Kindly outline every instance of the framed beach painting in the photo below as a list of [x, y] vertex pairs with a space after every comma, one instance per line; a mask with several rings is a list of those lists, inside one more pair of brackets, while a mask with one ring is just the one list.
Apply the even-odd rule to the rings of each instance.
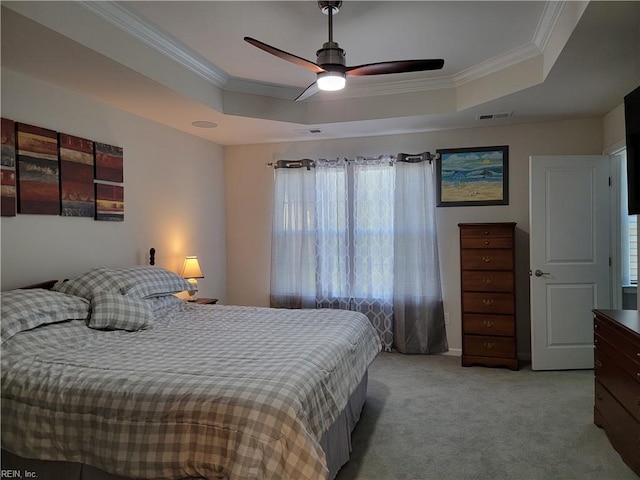
[[480, 147], [445, 149], [438, 149], [439, 159], [436, 163], [437, 189], [437, 206], [445, 207], [452, 206], [475, 206], [508, 205], [508, 146], [492, 146], [490, 147]]

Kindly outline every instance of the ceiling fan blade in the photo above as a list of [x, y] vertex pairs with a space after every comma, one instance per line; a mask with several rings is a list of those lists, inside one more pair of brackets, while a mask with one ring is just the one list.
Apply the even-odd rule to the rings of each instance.
[[294, 55], [250, 37], [244, 37], [245, 41], [273, 55], [307, 69], [317, 74], [325, 71], [324, 69], [315, 63], [300, 57]]
[[408, 60], [383, 62], [368, 64], [351, 67], [347, 67], [347, 76], [351, 77], [399, 73], [403, 73], [433, 70], [437, 70], [443, 68], [444, 63], [444, 59], [426, 59], [424, 60]]
[[314, 82], [314, 83], [308, 86], [295, 100], [296, 102], [304, 100], [319, 92], [320, 91], [318, 87], [316, 82]]

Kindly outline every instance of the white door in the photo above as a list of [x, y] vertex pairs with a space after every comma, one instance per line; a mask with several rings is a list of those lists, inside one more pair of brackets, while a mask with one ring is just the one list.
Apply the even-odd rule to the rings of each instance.
[[610, 221], [608, 217], [609, 207], [609, 157], [595, 156], [530, 156], [530, 266], [532, 369], [537, 370], [580, 369], [593, 368], [593, 308], [610, 308], [609, 265]]

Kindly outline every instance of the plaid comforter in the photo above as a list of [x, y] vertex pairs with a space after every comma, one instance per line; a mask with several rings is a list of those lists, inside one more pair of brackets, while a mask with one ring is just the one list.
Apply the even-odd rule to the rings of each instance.
[[164, 309], [156, 318], [153, 328], [137, 332], [92, 330], [79, 320], [49, 325], [15, 335], [2, 345], [2, 448], [24, 457], [85, 463], [115, 474], [136, 478], [175, 478], [192, 477], [240, 479], [325, 479], [327, 472], [325, 457], [318, 440], [336, 418], [380, 349], [378, 337], [364, 315], [349, 311], [327, 310], [279, 310], [266, 308], [192, 305], [185, 302]]

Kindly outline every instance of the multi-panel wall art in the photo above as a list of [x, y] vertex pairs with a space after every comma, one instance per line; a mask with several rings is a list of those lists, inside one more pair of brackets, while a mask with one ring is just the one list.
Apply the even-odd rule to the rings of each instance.
[[123, 148], [97, 142], [67, 134], [2, 118], [1, 216], [14, 216], [18, 214], [44, 214], [81, 217], [92, 217], [96, 220], [124, 221]]

